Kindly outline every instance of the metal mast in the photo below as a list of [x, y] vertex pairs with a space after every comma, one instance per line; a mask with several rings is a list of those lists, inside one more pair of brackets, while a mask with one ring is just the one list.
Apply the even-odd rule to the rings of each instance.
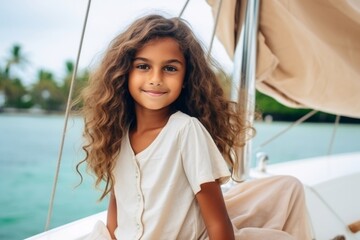
[[[255, 84], [257, 44], [257, 36], [259, 16], [259, 10], [260, 0], [242, 0], [245, 7], [244, 14], [241, 14], [241, 20], [238, 29], [240, 33], [236, 47], [234, 57], [234, 62], [232, 82], [231, 100], [238, 102], [239, 109], [242, 113], [242, 120], [245, 125], [252, 125], [254, 120], [255, 102]], [[248, 176], [250, 166], [251, 154], [251, 141], [250, 139], [243, 148], [235, 149], [239, 158], [238, 167], [238, 171], [233, 173], [234, 180], [239, 181], [245, 180]], [[247, 136], [238, 136], [244, 138]]]

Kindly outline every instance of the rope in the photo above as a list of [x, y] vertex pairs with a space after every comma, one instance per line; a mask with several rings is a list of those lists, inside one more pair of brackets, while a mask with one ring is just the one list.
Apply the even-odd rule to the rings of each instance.
[[49, 206], [47, 218], [45, 226], [45, 232], [49, 229], [52, 213], [54, 201], [56, 190], [58, 179], [62, 156], [66, 133], [69, 115], [71, 106], [71, 102], [73, 90], [80, 58], [81, 51], [87, 22], [91, 3], [91, 0], [88, 0], [88, 3], [82, 31], [79, 47], [75, 66], [72, 76], [67, 103], [65, 114], [64, 126], [63, 129], [61, 141], [58, 158], [56, 170], [54, 180]]
[[327, 155], [331, 155], [332, 149], [333, 151], [333, 146], [334, 142], [337, 129], [339, 125], [340, 117], [341, 116], [337, 115], [335, 121], [333, 130], [331, 138], [329, 145], [329, 149], [328, 150]]
[[180, 13], [178, 17], [181, 18], [190, 0], [187, 0]]
[[211, 37], [211, 40], [209, 45], [208, 56], [207, 56], [209, 59], [212, 50], [213, 42], [214, 40], [217, 27], [220, 14], [221, 10], [222, 2], [222, 0], [220, 0], [218, 6], [217, 12], [214, 25]]
[[325, 200], [314, 188], [308, 185], [305, 186], [319, 199], [328, 210], [332, 213], [335, 218], [336, 219], [345, 226], [346, 229], [347, 224], [342, 220], [341, 216], [336, 213], [335, 211]]
[[277, 138], [285, 133], [292, 128], [298, 125], [306, 120], [318, 112], [317, 110], [312, 110], [312, 111], [308, 113], [290, 125], [286, 128], [276, 134], [272, 137], [262, 143], [258, 148], [259, 149], [263, 147], [271, 142]]

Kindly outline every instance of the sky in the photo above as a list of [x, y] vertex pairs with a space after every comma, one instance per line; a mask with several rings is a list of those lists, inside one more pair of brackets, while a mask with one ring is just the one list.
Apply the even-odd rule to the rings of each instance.
[[[65, 61], [70, 60], [75, 62], [78, 50], [88, 0], [13, 0], [9, 1], [0, 1], [0, 66], [4, 68], [4, 62], [8, 58], [11, 47], [15, 44], [20, 44], [23, 52], [30, 62], [14, 73], [19, 75], [25, 84], [29, 85], [35, 81], [37, 72], [41, 69], [53, 72], [56, 78], [61, 78], [65, 73]], [[79, 66], [80, 69], [89, 68], [95, 64], [112, 39], [136, 18], [149, 13], [158, 13], [168, 16], [177, 16], [187, 0], [92, 0]], [[210, 9], [205, 0], [191, 0], [182, 17], [189, 22], [198, 38], [207, 46], [210, 42], [213, 25], [213, 17]], [[213, 54], [218, 61], [224, 63], [225, 70], [229, 70], [231, 63], [219, 41], [215, 40], [213, 50]]]

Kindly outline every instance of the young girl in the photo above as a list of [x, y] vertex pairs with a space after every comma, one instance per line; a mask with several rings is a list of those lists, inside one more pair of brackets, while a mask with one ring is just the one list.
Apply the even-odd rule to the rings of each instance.
[[[253, 128], [242, 125], [236, 104], [227, 100], [214, 71], [214, 65], [210, 62], [201, 46], [186, 23], [178, 18], [167, 19], [156, 14], [137, 19], [128, 29], [113, 40], [97, 70], [91, 77], [89, 85], [84, 92], [85, 136], [88, 142], [83, 148], [86, 153], [85, 161], [97, 178], [97, 186], [104, 180], [106, 184], [101, 199], [110, 194], [106, 231], [101, 234], [93, 232], [91, 236], [95, 239], [204, 239], [250, 239], [308, 239], [301, 184], [289, 177], [280, 181], [275, 178], [260, 181], [248, 187], [249, 183], [241, 184], [233, 190], [228, 192], [225, 202], [220, 186], [231, 178], [230, 170], [236, 171], [236, 155], [232, 150], [244, 145], [240, 137], [250, 133]], [[283, 200], [264, 206], [259, 202], [254, 208], [252, 200], [261, 198], [256, 197], [259, 186], [282, 189], [288, 188], [297, 190], [282, 194]], [[288, 211], [280, 216], [270, 216], [276, 209], [285, 208], [284, 203], [291, 201], [291, 207], [285, 207]], [[268, 202], [271, 195], [267, 194], [262, 202]], [[253, 209], [258, 209], [260, 215], [254, 214]]]

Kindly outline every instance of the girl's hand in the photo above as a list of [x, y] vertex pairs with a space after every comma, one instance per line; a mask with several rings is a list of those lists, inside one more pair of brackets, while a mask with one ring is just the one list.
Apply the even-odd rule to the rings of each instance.
[[224, 240], [222, 239], [233, 240], [234, 238], [234, 234], [231, 221], [230, 220], [227, 212], [222, 193], [220, 186], [218, 182], [209, 182], [201, 185], [201, 191], [196, 194], [196, 197], [200, 207], [202, 216], [204, 220], [207, 229], [208, 235], [210, 240]]

